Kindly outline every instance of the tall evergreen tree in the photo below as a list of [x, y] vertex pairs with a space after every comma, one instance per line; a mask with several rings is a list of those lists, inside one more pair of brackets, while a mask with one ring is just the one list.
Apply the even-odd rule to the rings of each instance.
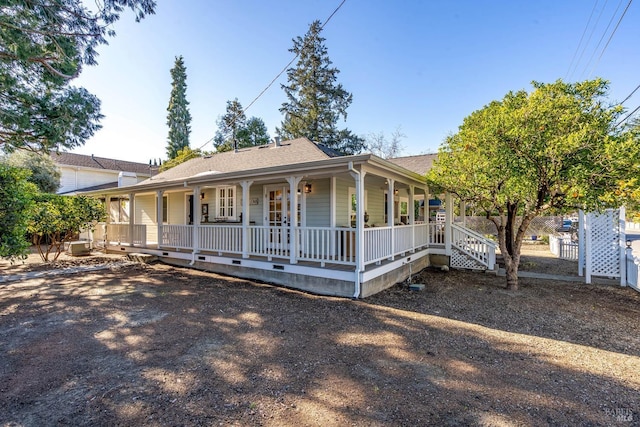
[[174, 68], [171, 69], [172, 87], [168, 108], [167, 123], [169, 127], [167, 153], [169, 159], [175, 158], [181, 150], [189, 146], [189, 141], [191, 116], [188, 107], [189, 103], [186, 98], [186, 80], [187, 76], [183, 56], [176, 57]]
[[313, 141], [322, 143], [345, 154], [356, 154], [364, 148], [364, 140], [345, 128], [340, 130], [336, 127], [340, 119], [346, 120], [348, 108], [352, 101], [352, 95], [337, 82], [338, 69], [333, 67], [324, 44], [325, 39], [320, 36], [322, 28], [319, 20], [311, 24], [304, 38], [298, 37], [293, 40], [294, 46], [290, 49], [298, 58], [296, 66], [287, 70], [288, 84], [281, 85], [288, 99], [279, 110], [286, 116], [277, 131], [279, 135], [287, 139], [306, 137]]

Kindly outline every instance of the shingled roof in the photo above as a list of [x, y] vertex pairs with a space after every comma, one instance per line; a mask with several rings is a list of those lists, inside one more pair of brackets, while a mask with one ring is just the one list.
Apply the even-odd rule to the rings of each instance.
[[150, 175], [150, 168], [148, 164], [106, 158], [90, 155], [86, 155], [64, 152], [52, 153], [51, 157], [54, 162], [59, 165], [71, 166], [107, 170], [113, 171], [132, 172], [142, 175]]
[[153, 177], [154, 183], [163, 180], [168, 181], [192, 177], [209, 173], [224, 173], [250, 170], [323, 160], [340, 156], [339, 153], [321, 144], [317, 144], [306, 138], [299, 138], [294, 140], [286, 141], [278, 144], [274, 143], [258, 146], [239, 149], [237, 152], [231, 151], [213, 154], [209, 156], [192, 159], [159, 174]]
[[421, 175], [424, 175], [432, 168], [434, 160], [437, 159], [437, 154], [421, 154], [423, 155], [418, 155], [394, 158], [387, 160], [393, 163], [404, 168], [417, 173]]

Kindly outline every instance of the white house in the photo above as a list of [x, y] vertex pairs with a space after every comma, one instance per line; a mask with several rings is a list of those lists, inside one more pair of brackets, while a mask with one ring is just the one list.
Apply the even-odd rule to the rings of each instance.
[[420, 206], [428, 206], [429, 193], [424, 175], [401, 166], [403, 160], [388, 161], [370, 154], [342, 156], [322, 145], [302, 138], [295, 140], [242, 149], [191, 160], [135, 185], [89, 192], [105, 200], [109, 215], [105, 234], [100, 236], [109, 251], [147, 253], [157, 255], [165, 262], [263, 281], [322, 294], [361, 298], [371, 295], [407, 278], [429, 265], [433, 257], [462, 261], [463, 266], [471, 268], [493, 268], [495, 261], [495, 245], [473, 232], [453, 224], [449, 208], [445, 223], [425, 221]]
[[144, 163], [139, 163], [79, 154], [64, 152], [50, 154], [61, 174], [59, 194], [74, 194], [79, 192], [111, 188], [136, 184], [147, 179], [157, 172], [157, 168]]

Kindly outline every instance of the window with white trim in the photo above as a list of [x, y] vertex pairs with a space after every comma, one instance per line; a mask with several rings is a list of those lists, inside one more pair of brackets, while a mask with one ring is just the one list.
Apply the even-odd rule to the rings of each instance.
[[217, 200], [218, 212], [218, 217], [223, 218], [235, 218], [235, 189], [234, 185], [229, 187], [219, 187], [217, 191], [218, 196]]

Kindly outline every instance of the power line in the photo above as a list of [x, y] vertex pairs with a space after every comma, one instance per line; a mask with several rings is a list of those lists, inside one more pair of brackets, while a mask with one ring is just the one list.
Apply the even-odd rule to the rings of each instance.
[[629, 0], [629, 1], [625, 9], [619, 19], [616, 25], [601, 53], [599, 57], [590, 74], [593, 73], [593, 72], [599, 63], [610, 42], [619, 26], [621, 22], [629, 8], [633, 0]]
[[584, 76], [588, 68], [600, 46], [618, 12], [618, 11], [624, 0], [620, 0], [608, 23], [591, 55], [585, 66], [581, 76]]
[[588, 28], [599, 1], [600, 0], [596, 0], [592, 9], [591, 13], [583, 31], [579, 42], [574, 53], [570, 63], [566, 74], [565, 75], [565, 80], [566, 80], [573, 65], [574, 61], [576, 58], [581, 45], [582, 45], [583, 40]]
[[630, 99], [637, 90], [640, 89], [640, 84], [622, 101], [621, 103], [620, 101], [620, 105], [624, 104], [628, 99]]
[[[269, 83], [248, 105], [247, 107], [243, 108], [243, 112], [247, 113], [246, 112], [257, 100], [261, 98], [272, 85], [282, 76], [298, 57], [299, 55], [297, 53]], [[320, 28], [322, 30], [339, 10], [344, 4], [347, 0], [342, 0], [341, 2], [334, 10], [324, 22]], [[199, 148], [203, 147], [215, 138], [212, 137]], [[237, 113], [235, 119], [233, 120], [237, 119]]]
[[569, 78], [570, 80], [577, 69], [580, 62], [593, 35], [608, 2], [608, 0], [606, 0], [596, 20], [587, 40], [582, 50], [578, 59], [575, 64], [573, 71], [569, 74]]
[[634, 114], [638, 111], [640, 110], [640, 105], [637, 107], [626, 116], [619, 122], [616, 125], [617, 128], [619, 126], [627, 120]]

